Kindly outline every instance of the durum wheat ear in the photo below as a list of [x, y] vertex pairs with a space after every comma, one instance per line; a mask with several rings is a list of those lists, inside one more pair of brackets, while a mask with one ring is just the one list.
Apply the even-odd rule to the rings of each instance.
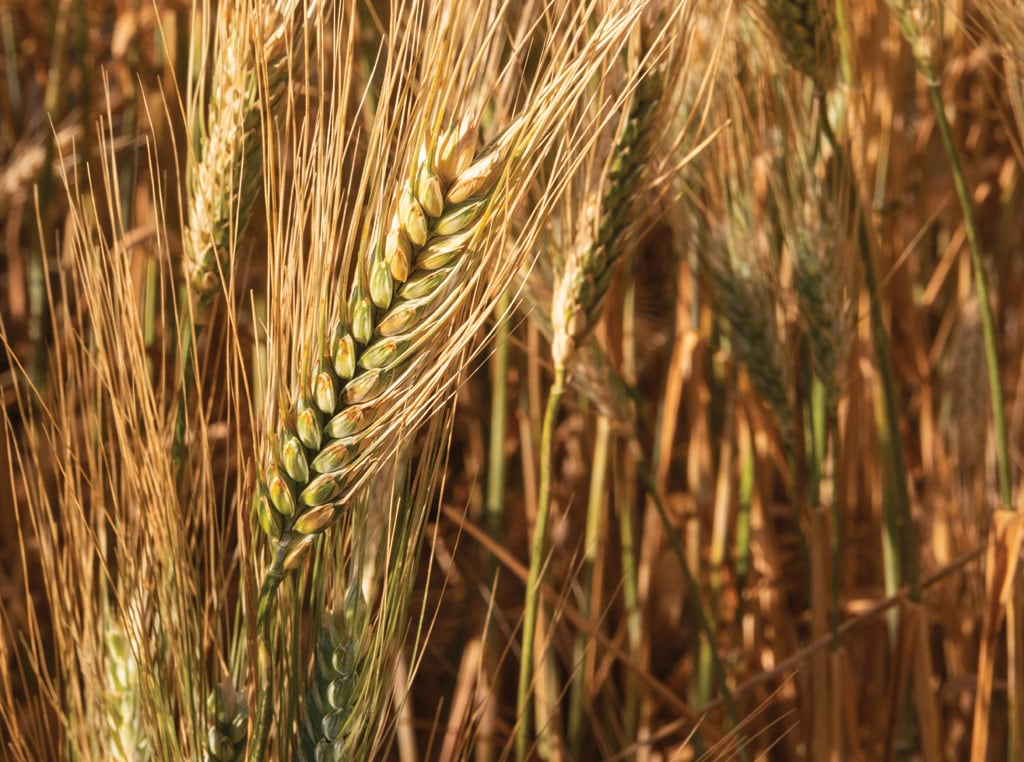
[[237, 762], [243, 759], [247, 739], [248, 711], [244, 692], [237, 690], [230, 679], [225, 679], [210, 695], [207, 702], [207, 711], [210, 724], [208, 731], [204, 760], [208, 762]]
[[829, 0], [767, 0], [765, 8], [767, 18], [775, 30], [782, 53], [788, 63], [811, 78], [820, 89], [827, 89], [833, 77], [837, 56], [834, 29], [835, 24], [833, 5]]
[[447, 304], [471, 273], [473, 241], [485, 221], [484, 209], [504, 165], [507, 141], [475, 160], [475, 125], [466, 121], [459, 130], [445, 133], [431, 150], [423, 150], [419, 164], [396, 200], [396, 211], [387, 232], [380, 233], [362, 250], [343, 318], [337, 322], [311, 376], [289, 410], [281, 417], [286, 423], [278, 433], [276, 451], [263, 472], [258, 508], [260, 524], [276, 545], [276, 562], [279, 573], [296, 568], [315, 537], [332, 523], [350, 490], [356, 487], [368, 460], [369, 428], [384, 413], [382, 399], [397, 390], [419, 344], [435, 333]]
[[359, 720], [356, 711], [365, 656], [363, 635], [367, 624], [367, 606], [357, 588], [353, 588], [353, 595], [348, 596], [343, 607], [329, 616], [321, 631], [308, 693], [305, 703], [305, 714], [296, 758], [307, 762], [351, 758], [351, 750], [346, 749], [346, 741], [354, 732], [353, 724]]
[[576, 345], [598, 321], [615, 266], [625, 250], [626, 237], [634, 214], [635, 193], [645, 165], [650, 144], [651, 128], [662, 93], [662, 81], [659, 72], [650, 70], [641, 77], [634, 92], [628, 122], [616, 146], [606, 191], [601, 201], [598, 228], [591, 242], [570, 256], [553, 294], [552, 309], [552, 354], [556, 365], [564, 365], [572, 355]]
[[257, 506], [259, 522], [273, 544], [272, 559], [265, 573], [257, 607], [260, 673], [259, 702], [249, 759], [262, 760], [269, 730], [272, 688], [269, 648], [269, 619], [276, 591], [285, 574], [298, 567], [320, 533], [330, 527], [347, 500], [370, 472], [378, 449], [391, 441], [387, 429], [400, 415], [402, 394], [415, 388], [415, 363], [427, 342], [436, 339], [478, 263], [474, 242], [488, 223], [487, 206], [505, 166], [516, 129], [511, 127], [490, 151], [477, 157], [476, 124], [469, 119], [423, 148], [415, 168], [396, 195], [394, 214], [386, 231], [376, 228], [360, 250], [347, 302], [330, 335], [312, 356], [320, 358], [289, 409], [284, 410], [271, 459], [262, 470]]
[[[252, 21], [263, 33], [263, 50], [258, 58], [246, 33], [245, 13], [225, 14], [215, 56], [209, 108], [203, 137], [196, 149], [201, 152], [189, 178], [190, 203], [185, 234], [185, 269], [194, 303], [196, 322], [203, 322], [221, 282], [221, 275], [232, 238], [245, 228], [262, 180], [263, 145], [261, 120], [274, 111], [285, 92], [288, 75], [287, 46], [295, 0], [278, 0], [263, 7], [264, 18]], [[266, 63], [266, 80], [262, 87], [259, 65]]]

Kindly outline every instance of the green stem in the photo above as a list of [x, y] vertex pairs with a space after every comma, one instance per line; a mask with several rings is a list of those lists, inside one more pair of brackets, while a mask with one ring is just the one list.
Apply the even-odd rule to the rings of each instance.
[[[172, 461], [175, 471], [175, 485], [180, 496], [183, 484], [184, 464], [186, 453], [185, 441], [187, 400], [196, 387], [192, 364], [193, 360], [194, 334], [194, 327], [190, 310], [187, 305], [182, 311], [178, 339], [180, 364], [177, 400], [171, 449]], [[189, 299], [187, 290], [184, 298]]]
[[738, 497], [738, 512], [736, 528], [736, 567], [737, 583], [741, 588], [744, 584], [749, 570], [750, 561], [751, 509], [755, 480], [755, 461], [748, 424], [745, 419], [742, 424], [744, 429], [739, 438], [740, 478]]
[[258, 647], [258, 685], [257, 708], [248, 755], [249, 762], [264, 762], [270, 727], [273, 702], [273, 679], [272, 670], [270, 618], [278, 589], [284, 577], [283, 561], [290, 545], [285, 537], [277, 547], [273, 560], [265, 575], [257, 603], [256, 632]]
[[[888, 541], [897, 557], [895, 563], [899, 570], [900, 579], [895, 581], [897, 590], [904, 583], [908, 585], [912, 600], [920, 601], [921, 593], [917, 556], [917, 545], [910, 505], [905, 460], [899, 426], [892, 361], [881, 306], [881, 295], [873, 263], [866, 212], [859, 200], [859, 195], [855, 195], [858, 239], [858, 247], [869, 297], [871, 330], [881, 383], [883, 409], [880, 424], [884, 430], [880, 431], [892, 476], [884, 503]], [[822, 129], [834, 152], [840, 171], [845, 171], [850, 178], [854, 177], [852, 163], [834, 133], [829, 122], [826, 103], [822, 97], [819, 102]]]
[[[841, 567], [842, 545], [841, 520], [842, 516], [841, 502], [843, 493], [837, 483], [835, 461], [836, 455], [833, 455], [832, 486], [830, 501], [830, 538], [831, 578], [832, 582], [831, 593], [831, 632], [833, 640], [833, 649], [838, 650], [840, 645], [839, 632], [841, 621]], [[838, 418], [835, 406], [830, 404], [828, 411], [827, 436], [831, 438], [834, 453], [838, 451]]]
[[890, 350], [881, 310], [881, 298], [871, 254], [866, 221], [861, 213], [858, 223], [860, 243], [859, 248], [869, 294], [872, 334], [882, 387], [883, 418], [880, 422], [884, 427], [891, 472], [890, 495], [884, 500], [887, 517], [886, 522], [892, 547], [897, 556], [896, 564], [900, 572], [897, 588], [905, 583], [909, 586], [911, 599], [920, 601], [921, 593], [916, 556], [916, 539], [911, 514], [903, 449], [896, 403], [895, 384]]
[[522, 762], [527, 758], [530, 738], [529, 701], [531, 683], [535, 632], [540, 595], [541, 573], [544, 556], [544, 544], [550, 511], [551, 494], [552, 446], [553, 432], [565, 384], [566, 368], [562, 365], [556, 367], [542, 426], [539, 472], [538, 502], [530, 554], [530, 561], [526, 589], [521, 658], [517, 696], [516, 759]]
[[737, 709], [726, 681], [726, 673], [715, 645], [716, 641], [714, 630], [710, 620], [705, 611], [699, 588], [686, 557], [685, 549], [678, 533], [675, 529], [661, 499], [654, 480], [640, 452], [639, 443], [634, 442], [637, 466], [645, 489], [660, 517], [663, 528], [681, 567], [689, 593], [686, 597], [690, 610], [690, 615], [710, 646], [709, 653], [714, 676], [730, 722], [734, 729], [736, 746], [739, 750], [740, 759], [745, 760], [749, 759], [742, 730], [739, 724]]
[[[582, 572], [582, 592], [580, 602], [580, 612], [589, 622], [594, 609], [591, 605], [594, 585], [594, 571], [598, 554], [598, 544], [600, 535], [601, 519], [605, 511], [604, 499], [611, 431], [611, 420], [603, 415], [598, 418], [593, 455], [588, 500], [584, 547], [584, 558]], [[592, 644], [592, 639], [581, 631], [575, 639], [573, 664], [576, 672], [571, 688], [568, 727], [570, 758], [580, 760], [582, 751], [583, 701], [587, 693], [587, 676], [586, 659], [588, 646]]]
[[506, 292], [499, 300], [496, 310], [494, 349], [492, 357], [492, 380], [486, 504], [485, 506], [487, 529], [492, 538], [499, 538], [503, 530], [505, 491], [505, 456], [504, 451], [507, 428], [508, 373], [509, 351], [509, 330], [507, 316], [511, 298]]
[[936, 116], [936, 120], [949, 163], [956, 193], [961, 207], [974, 273], [985, 344], [986, 360], [996, 438], [997, 472], [1000, 497], [1005, 508], [1012, 508], [1012, 488], [1008, 442], [1008, 436], [1000, 378], [995, 330], [989, 299], [988, 287], [981, 252], [981, 247], [970, 196], [949, 123], [945, 113], [940, 87], [930, 63], [919, 62], [919, 66], [928, 81], [928, 90]]

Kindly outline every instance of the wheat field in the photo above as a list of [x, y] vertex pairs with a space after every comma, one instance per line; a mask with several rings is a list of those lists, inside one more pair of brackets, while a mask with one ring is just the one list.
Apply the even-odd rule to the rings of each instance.
[[474, 760], [1024, 760], [1024, 584], [1021, 571], [1024, 408], [1024, 9], [1017, 0], [666, 0], [0, 0], [0, 388], [0, 760]]

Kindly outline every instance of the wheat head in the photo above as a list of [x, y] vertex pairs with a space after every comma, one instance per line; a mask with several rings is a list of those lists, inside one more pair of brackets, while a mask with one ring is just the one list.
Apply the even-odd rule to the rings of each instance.
[[[232, 240], [247, 226], [262, 180], [264, 119], [277, 111], [288, 85], [288, 52], [297, 0], [276, 0], [256, 10], [239, 1], [218, 15], [217, 46], [214, 56], [210, 99], [202, 136], [196, 147], [199, 156], [189, 175], [189, 202], [184, 240], [186, 278], [191, 290], [196, 324], [202, 323], [220, 286]], [[254, 49], [250, 36], [260, 41], [261, 49]]]
[[837, 56], [835, 36], [835, 22], [833, 4], [824, 0], [767, 0], [765, 7], [766, 16], [775, 33], [784, 57], [789, 64], [812, 79], [821, 90], [827, 89], [833, 77]]
[[415, 170], [398, 194], [388, 231], [379, 231], [360, 254], [344, 317], [336, 323], [316, 365], [290, 410], [285, 411], [273, 458], [263, 471], [258, 513], [262, 529], [277, 543], [282, 572], [296, 568], [316, 537], [331, 524], [368, 462], [369, 429], [403, 381], [402, 375], [418, 346], [434, 337], [447, 308], [474, 267], [472, 243], [487, 223], [485, 210], [506, 162], [509, 142], [501, 139], [489, 152], [478, 154], [475, 122], [466, 119], [457, 127], [443, 133], [433, 146], [425, 146]]
[[649, 68], [640, 75], [634, 92], [628, 120], [615, 148], [613, 162], [608, 173], [608, 186], [600, 202], [590, 202], [584, 215], [597, 230], [591, 239], [571, 253], [554, 291], [552, 302], [552, 354], [555, 364], [565, 367], [577, 344], [597, 323], [616, 264], [626, 249], [625, 239], [633, 221], [637, 188], [651, 147], [652, 127], [662, 93], [662, 77], [655, 69]]

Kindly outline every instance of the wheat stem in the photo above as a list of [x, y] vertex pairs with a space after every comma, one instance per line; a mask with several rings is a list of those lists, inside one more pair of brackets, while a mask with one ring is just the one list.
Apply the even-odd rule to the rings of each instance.
[[[881, 306], [881, 294], [875, 272], [867, 220], [859, 196], [855, 194], [857, 223], [858, 247], [868, 292], [872, 337], [881, 380], [882, 402], [882, 417], [880, 431], [892, 475], [885, 504], [887, 542], [891, 552], [895, 554], [894, 563], [897, 568], [888, 585], [892, 593], [903, 583], [908, 584], [913, 601], [920, 600], [921, 591], [917, 558], [917, 543], [910, 505], [905, 459], [899, 427], [893, 366]], [[824, 98], [819, 100], [821, 129], [832, 147], [840, 167], [854, 177], [852, 164], [831, 127]]]
[[[611, 436], [611, 419], [601, 414], [598, 418], [593, 451], [591, 476], [588, 491], [587, 513], [581, 575], [580, 614], [590, 621], [595, 609], [591, 606], [593, 596], [595, 569], [597, 563], [603, 515], [606, 509], [605, 492]], [[574, 675], [570, 692], [567, 732], [571, 759], [580, 759], [582, 750], [583, 702], [587, 695], [589, 671], [587, 654], [592, 641], [584, 633], [579, 632], [574, 643], [573, 660]], [[627, 726], [626, 737], [633, 737], [633, 732]]]
[[488, 468], [486, 502], [487, 528], [492, 537], [499, 538], [503, 530], [505, 491], [505, 443], [507, 428], [509, 341], [508, 311], [512, 301], [507, 292], [499, 300], [495, 310], [496, 321], [494, 347], [491, 362], [492, 369], [490, 427], [488, 449]]
[[272, 641], [270, 622], [277, 591], [285, 575], [284, 563], [289, 547], [287, 543], [281, 543], [276, 549], [272, 563], [265, 572], [257, 604], [256, 630], [258, 653], [258, 688], [257, 705], [248, 757], [249, 762], [262, 762], [265, 756], [270, 726], [273, 702], [273, 665], [271, 655]]
[[532, 676], [534, 644], [540, 594], [541, 574], [544, 557], [544, 544], [550, 512], [552, 471], [552, 439], [561, 399], [565, 389], [566, 370], [565, 364], [555, 366], [554, 379], [550, 388], [542, 425], [539, 460], [540, 472], [537, 509], [530, 552], [530, 562], [526, 585], [520, 670], [517, 694], [517, 709], [516, 758], [521, 762], [527, 758], [529, 749], [530, 727], [529, 701]]
[[925, 70], [929, 93], [934, 109], [939, 130], [949, 163], [957, 197], [961, 207], [971, 258], [979, 304], [979, 309], [983, 331], [986, 361], [996, 440], [997, 474], [1000, 497], [1004, 508], [1012, 508], [1012, 487], [1007, 425], [1001, 383], [995, 330], [987, 281], [981, 251], [981, 246], [969, 191], [944, 107], [940, 87], [930, 70]]

